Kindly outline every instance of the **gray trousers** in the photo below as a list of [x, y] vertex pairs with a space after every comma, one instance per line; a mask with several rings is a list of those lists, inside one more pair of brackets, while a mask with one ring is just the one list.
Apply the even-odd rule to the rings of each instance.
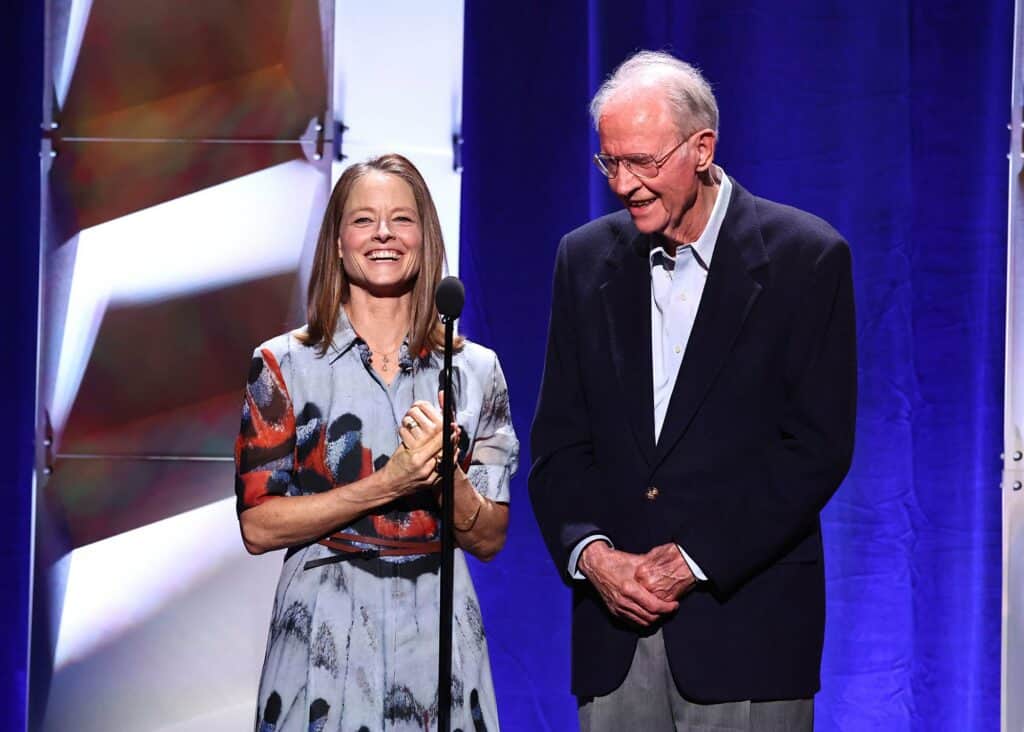
[[622, 685], [607, 695], [582, 700], [578, 709], [581, 732], [619, 732], [626, 730], [642, 732], [813, 732], [813, 699], [754, 702], [744, 701], [715, 704], [698, 704], [687, 700], [680, 695], [671, 676], [661, 630], [640, 639], [629, 672]]

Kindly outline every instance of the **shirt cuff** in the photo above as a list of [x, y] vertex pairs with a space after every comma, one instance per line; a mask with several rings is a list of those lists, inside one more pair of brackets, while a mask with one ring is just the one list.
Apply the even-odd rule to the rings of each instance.
[[606, 535], [600, 534], [595, 534], [586, 537], [579, 542], [570, 554], [568, 566], [568, 573], [571, 578], [577, 580], [585, 580], [586, 578], [583, 574], [578, 571], [578, 561], [584, 549], [593, 542], [598, 540], [603, 541], [614, 549], [614, 545]]
[[685, 552], [682, 547], [677, 544], [677, 547], [681, 553], [683, 558], [696, 578], [700, 581], [707, 581], [707, 577], [696, 562]]

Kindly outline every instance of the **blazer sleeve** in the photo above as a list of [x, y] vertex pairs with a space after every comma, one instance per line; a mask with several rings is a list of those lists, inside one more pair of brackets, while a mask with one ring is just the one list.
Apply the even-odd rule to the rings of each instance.
[[740, 498], [732, 502], [725, 517], [708, 515], [698, 507], [683, 518], [676, 538], [722, 592], [730, 593], [757, 572], [774, 562], [817, 529], [820, 512], [844, 478], [852, 460], [855, 426], [857, 380], [855, 319], [849, 246], [840, 239], [818, 256], [787, 343], [785, 361], [785, 403], [778, 422], [776, 439], [766, 445], [758, 463], [769, 468], [754, 490], [743, 492]]
[[601, 528], [600, 505], [592, 488], [597, 484], [593, 445], [580, 373], [581, 369], [577, 338], [580, 321], [575, 312], [567, 249], [567, 239], [563, 239], [557, 252], [552, 293], [552, 304], [544, 369], [537, 408], [531, 430], [532, 463], [528, 482], [532, 505], [543, 537], [560, 575], [569, 582], [567, 568], [571, 551], [580, 540], [596, 533], [606, 533]]

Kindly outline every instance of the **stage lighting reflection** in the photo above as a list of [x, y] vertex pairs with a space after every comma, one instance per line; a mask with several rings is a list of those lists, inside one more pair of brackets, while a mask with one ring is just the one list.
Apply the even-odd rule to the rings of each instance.
[[307, 232], [318, 220], [326, 195], [324, 173], [303, 161], [291, 161], [85, 229], [77, 237], [72, 285], [67, 307], [51, 412], [52, 423], [58, 436], [63, 432], [107, 307], [139, 305], [189, 295], [297, 269]]

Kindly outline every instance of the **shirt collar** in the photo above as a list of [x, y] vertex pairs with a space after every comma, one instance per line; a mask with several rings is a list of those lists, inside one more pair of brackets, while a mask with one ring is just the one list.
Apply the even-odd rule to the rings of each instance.
[[[720, 179], [720, 188], [714, 205], [705, 228], [697, 240], [690, 244], [676, 248], [676, 257], [684, 249], [692, 253], [695, 259], [705, 270], [709, 269], [719, 233], [727, 210], [732, 191], [731, 181], [720, 166], [714, 166], [715, 177]], [[667, 253], [663, 247], [658, 246], [653, 248], [649, 254], [649, 262], [652, 269], [659, 265], [671, 270], [674, 266], [675, 258]]]
[[[361, 360], [366, 364], [370, 364], [371, 354], [368, 346], [355, 330], [343, 305], [341, 306], [330, 348], [337, 354], [330, 360], [332, 364], [354, 347], [357, 348]], [[398, 357], [398, 365], [404, 372], [413, 369], [417, 360], [412, 358], [409, 352], [408, 335], [400, 346]]]
[[344, 306], [339, 306], [339, 313], [335, 329], [332, 337], [331, 348], [337, 352], [338, 356], [342, 355], [352, 348], [358, 342], [362, 342], [352, 325]]

